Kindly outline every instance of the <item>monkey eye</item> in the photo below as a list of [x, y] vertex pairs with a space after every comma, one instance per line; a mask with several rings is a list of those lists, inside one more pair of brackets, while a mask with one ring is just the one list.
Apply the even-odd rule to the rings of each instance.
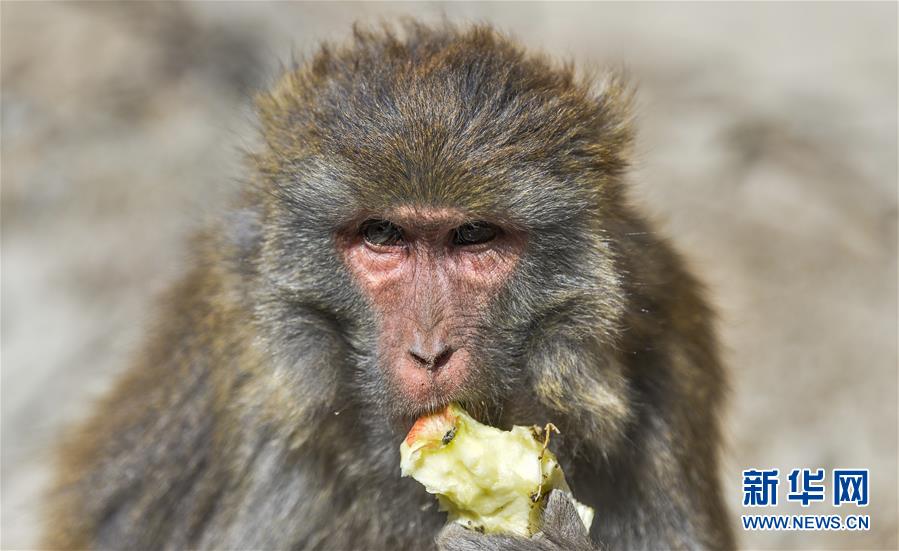
[[364, 221], [361, 226], [360, 231], [365, 241], [371, 245], [380, 246], [396, 246], [402, 243], [403, 237], [402, 230], [394, 224], [386, 220], [374, 219]]
[[475, 245], [488, 242], [495, 238], [498, 232], [497, 228], [490, 224], [483, 222], [472, 222], [461, 225], [455, 229], [453, 237], [453, 244], [457, 246]]

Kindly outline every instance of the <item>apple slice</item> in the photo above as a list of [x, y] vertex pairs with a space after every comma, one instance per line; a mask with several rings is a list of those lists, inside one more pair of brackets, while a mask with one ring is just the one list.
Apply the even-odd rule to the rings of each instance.
[[[411, 429], [400, 447], [402, 475], [411, 477], [423, 484], [428, 492], [436, 495], [441, 509], [448, 513], [448, 520], [485, 533], [509, 533], [529, 537], [539, 530], [546, 497], [553, 488], [572, 494], [555, 456], [547, 447], [550, 431], [557, 430], [550, 424], [544, 428], [517, 426], [507, 431], [479, 423], [457, 404], [451, 404], [443, 410], [421, 417]], [[594, 515], [593, 509], [571, 498], [588, 532]]]

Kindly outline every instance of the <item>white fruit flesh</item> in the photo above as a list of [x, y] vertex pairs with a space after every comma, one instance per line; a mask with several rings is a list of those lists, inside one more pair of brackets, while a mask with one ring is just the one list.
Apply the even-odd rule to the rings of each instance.
[[[457, 405], [452, 404], [444, 410], [419, 419], [400, 446], [402, 474], [413, 478], [423, 484], [428, 492], [437, 495], [441, 509], [448, 512], [448, 520], [487, 533], [510, 533], [528, 537], [538, 531], [546, 496], [553, 488], [571, 493], [554, 453], [544, 448], [543, 442], [530, 427], [516, 426], [510, 431], [504, 431], [478, 422]], [[592, 521], [594, 510], [572, 499], [588, 531]]]

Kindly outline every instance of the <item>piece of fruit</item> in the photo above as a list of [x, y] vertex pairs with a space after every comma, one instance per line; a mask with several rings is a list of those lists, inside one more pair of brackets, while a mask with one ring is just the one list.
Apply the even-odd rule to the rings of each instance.
[[[448, 520], [485, 533], [510, 533], [528, 537], [539, 531], [546, 496], [554, 489], [571, 492], [554, 454], [546, 448], [552, 424], [545, 428], [517, 426], [507, 431], [479, 423], [457, 404], [450, 404], [444, 410], [419, 418], [400, 446], [402, 476], [410, 476], [423, 484], [429, 493], [436, 494], [440, 508], [448, 513]], [[589, 531], [594, 510], [571, 498], [583, 522]]]

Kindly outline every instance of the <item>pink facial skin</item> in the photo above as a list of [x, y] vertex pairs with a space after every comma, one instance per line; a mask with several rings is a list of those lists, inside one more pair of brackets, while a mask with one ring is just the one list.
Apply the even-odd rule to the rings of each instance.
[[[388, 383], [410, 410], [425, 411], [446, 404], [463, 391], [471, 372], [471, 352], [467, 343], [481, 321], [487, 306], [510, 276], [523, 252], [526, 241], [523, 232], [501, 227], [493, 238], [484, 243], [461, 245], [452, 243], [457, 227], [471, 220], [457, 210], [418, 207], [401, 207], [386, 213], [361, 217], [336, 239], [337, 247], [360, 288], [375, 310], [379, 323], [378, 352]], [[402, 241], [389, 245], [374, 244], [364, 239], [358, 224], [367, 219], [387, 220], [402, 230]]]

